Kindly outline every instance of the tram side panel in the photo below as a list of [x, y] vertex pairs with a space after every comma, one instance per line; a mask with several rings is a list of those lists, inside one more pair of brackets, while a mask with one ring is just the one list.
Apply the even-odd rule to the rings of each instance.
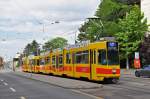
[[51, 63], [50, 54], [49, 55], [45, 57], [45, 74], [50, 74], [51, 72], [51, 65], [50, 67]]
[[119, 58], [118, 49], [113, 50], [115, 49], [108, 51], [110, 50], [106, 47], [108, 47], [108, 43], [107, 42], [103, 43], [99, 43], [98, 45], [95, 46], [101, 46], [98, 48], [94, 47], [95, 45], [94, 44], [92, 48], [97, 48], [95, 49], [96, 55], [95, 53], [96, 57], [94, 56], [96, 58], [96, 62], [97, 63], [93, 64], [92, 69], [92, 79], [94, 80], [96, 80], [100, 81], [98, 80], [110, 79], [117, 78], [117, 80], [120, 76], [120, 66], [118, 60], [119, 62], [118, 56]]
[[90, 73], [91, 69], [90, 71], [89, 57], [89, 52], [88, 48], [79, 48], [75, 50], [75, 55], [74, 70], [74, 77], [79, 78], [86, 78], [90, 79]]
[[63, 74], [70, 77], [73, 77], [74, 71], [73, 72], [74, 68], [73, 69], [74, 65], [73, 60], [73, 55], [72, 50], [64, 50], [64, 63], [63, 72], [64, 70]]

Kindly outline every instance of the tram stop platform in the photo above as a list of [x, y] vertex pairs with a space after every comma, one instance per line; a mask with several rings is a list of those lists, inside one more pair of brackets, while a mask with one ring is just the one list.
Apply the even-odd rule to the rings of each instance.
[[19, 71], [17, 71], [13, 73], [17, 74], [16, 75], [24, 77], [35, 80], [41, 81], [55, 86], [62, 87], [68, 89], [94, 89], [103, 87], [102, 84], [97, 83], [88, 81], [76, 80], [77, 79], [66, 78], [54, 76], [39, 74], [27, 73]]

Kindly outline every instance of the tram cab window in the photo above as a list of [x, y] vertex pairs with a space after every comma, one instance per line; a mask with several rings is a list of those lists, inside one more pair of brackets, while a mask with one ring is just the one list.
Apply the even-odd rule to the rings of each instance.
[[66, 55], [66, 64], [71, 64], [71, 56], [68, 52]]
[[119, 63], [119, 55], [118, 50], [108, 50], [108, 65], [118, 65]]
[[85, 51], [81, 51], [76, 53], [76, 63], [79, 64], [88, 64], [89, 62], [89, 51], [87, 50]]
[[98, 50], [98, 64], [105, 65], [107, 64], [106, 54], [106, 50]]
[[108, 57], [108, 65], [118, 65], [119, 63], [119, 56], [118, 47], [118, 43], [116, 42], [107, 42], [107, 46], [108, 52], [107, 51], [108, 55], [107, 53]]
[[61, 53], [59, 56], [59, 65], [62, 64], [63, 64], [63, 55]]

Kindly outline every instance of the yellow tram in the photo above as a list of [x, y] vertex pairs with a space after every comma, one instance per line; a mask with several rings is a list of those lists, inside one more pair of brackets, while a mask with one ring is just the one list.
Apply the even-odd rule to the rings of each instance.
[[[58, 49], [51, 51], [47, 52], [47, 54], [39, 56], [35, 56], [31, 58], [33, 59], [28, 58], [30, 62], [31, 60], [34, 61], [34, 66], [25, 66], [28, 67], [33, 67], [29, 69], [23, 68], [23, 71], [32, 72], [38, 73], [39, 72], [46, 74], [50, 74], [63, 76], [67, 76], [77, 78], [86, 78], [90, 80], [98, 81], [102, 81], [106, 79], [109, 80], [115, 80], [119, 79], [120, 75], [119, 55], [118, 47], [118, 43], [113, 41], [101, 41], [92, 43], [87, 42], [77, 43], [78, 44], [66, 46], [64, 49]], [[24, 63], [23, 66], [25, 65]]]

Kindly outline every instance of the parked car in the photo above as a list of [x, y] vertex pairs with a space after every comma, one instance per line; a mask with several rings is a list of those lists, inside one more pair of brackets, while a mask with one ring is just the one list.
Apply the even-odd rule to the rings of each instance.
[[147, 65], [145, 66], [141, 69], [135, 71], [135, 76], [138, 77], [142, 77], [140, 76], [146, 77], [150, 77], [150, 65]]

